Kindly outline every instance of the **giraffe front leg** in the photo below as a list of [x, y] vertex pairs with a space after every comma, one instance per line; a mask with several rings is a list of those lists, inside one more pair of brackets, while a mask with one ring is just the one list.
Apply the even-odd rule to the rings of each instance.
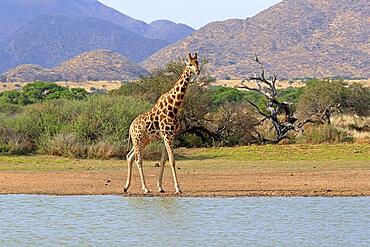
[[173, 151], [172, 139], [166, 138], [164, 138], [165, 146], [166, 146], [167, 152], [173, 175], [176, 192], [177, 194], [182, 193], [182, 192], [179, 185], [177, 176], [175, 166], [175, 161]]
[[158, 192], [163, 193], [165, 192], [162, 187], [162, 183], [163, 177], [164, 168], [167, 158], [167, 152], [165, 146], [162, 151], [162, 154], [160, 164], [160, 171], [158, 181]]
[[146, 194], [150, 192], [146, 185], [145, 180], [144, 174], [143, 171], [143, 165], [141, 153], [140, 149], [137, 149], [135, 152], [137, 156], [137, 158], [136, 162], [139, 172], [141, 180], [142, 186], [142, 188], [144, 192], [144, 194]]
[[132, 170], [132, 166], [134, 159], [135, 154], [134, 149], [133, 147], [130, 152], [127, 155], [128, 171], [127, 177], [126, 184], [124, 188], [124, 192], [127, 192], [130, 186], [131, 182]]

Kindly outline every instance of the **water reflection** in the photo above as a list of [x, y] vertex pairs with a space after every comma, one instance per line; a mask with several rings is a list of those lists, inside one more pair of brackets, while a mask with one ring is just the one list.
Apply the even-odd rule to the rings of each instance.
[[16, 195], [0, 195], [0, 246], [104, 246], [108, 245], [117, 246], [242, 246], [250, 245], [269, 246], [369, 246], [370, 212], [370, 197], [356, 198], [193, 198], [129, 198], [117, 196], [89, 196], [67, 197]]

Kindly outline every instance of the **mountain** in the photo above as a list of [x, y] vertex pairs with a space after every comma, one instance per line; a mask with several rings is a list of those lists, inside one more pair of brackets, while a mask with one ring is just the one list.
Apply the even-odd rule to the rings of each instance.
[[166, 21], [159, 21], [160, 25], [147, 23], [132, 18], [104, 5], [97, 0], [0, 0], [0, 72], [20, 64], [31, 63], [43, 66], [54, 66], [58, 63], [86, 51], [98, 49], [107, 49], [115, 51], [135, 61], [141, 61], [159, 49], [192, 33], [194, 29], [184, 25]]
[[148, 69], [155, 68], [186, 54], [190, 51], [197, 51], [209, 61], [208, 67], [211, 72], [219, 78], [233, 77], [238, 78], [250, 76], [252, 71], [259, 71], [252, 59], [253, 55], [251, 49], [256, 51], [269, 72], [276, 72], [280, 78], [325, 77], [331, 76], [354, 77], [363, 77], [370, 78], [370, 2], [366, 0], [285, 0], [251, 18], [243, 20], [236, 19], [211, 23], [178, 42], [160, 50], [144, 61], [142, 65]]
[[173, 43], [187, 36], [188, 36], [195, 31], [195, 30], [186, 25], [182, 24], [177, 24], [167, 20], [158, 20], [150, 23], [148, 28], [145, 34], [143, 34], [145, 37], [153, 39], [160, 39], [165, 40], [171, 43]]
[[[47, 14], [51, 16], [58, 15], [63, 15], [69, 17], [91, 17], [107, 21], [121, 26], [125, 29], [132, 32], [145, 37], [150, 37], [154, 39], [161, 39], [161, 37], [166, 37], [163, 39], [169, 41], [177, 39], [169, 33], [164, 36], [163, 34], [164, 30], [158, 29], [157, 25], [151, 25], [139, 20], [130, 17], [118, 11], [103, 4], [96, 0], [0, 0], [0, 37], [6, 39], [9, 33], [30, 21], [36, 17]], [[186, 25], [180, 24], [179, 27], [182, 31], [183, 35], [177, 35], [182, 32], [175, 30], [175, 35], [180, 39], [186, 36], [190, 33], [194, 31], [194, 29]], [[165, 25], [162, 27], [167, 28], [169, 26], [176, 26], [176, 24], [167, 20]]]
[[54, 71], [51, 69], [42, 67], [38, 65], [30, 64], [25, 64], [16, 67], [8, 71], [1, 76], [1, 81], [8, 82], [26, 82], [43, 81], [47, 82], [62, 81], [62, 76], [58, 74]]
[[147, 75], [148, 71], [119, 54], [106, 50], [96, 50], [81, 54], [69, 60], [64, 62], [53, 68], [46, 68], [36, 65], [28, 64], [19, 66], [4, 73], [3, 80], [7, 82], [21, 82], [44, 81], [89, 81], [112, 80], [127, 80], [136, 79], [143, 75]]
[[119, 53], [127, 57], [136, 62], [140, 61], [168, 43], [164, 41], [148, 39], [126, 30], [121, 27], [113, 23], [90, 17], [71, 18], [63, 16], [42, 16], [34, 19], [30, 22], [19, 29], [12, 36], [4, 47], [3, 54], [7, 58], [5, 69], [24, 63], [30, 63], [44, 66], [51, 67], [57, 64], [83, 52], [99, 49], [108, 49]]
[[143, 75], [147, 75], [148, 71], [119, 54], [106, 50], [97, 50], [90, 52], [84, 53], [69, 60], [55, 67], [55, 71], [63, 75], [63, 79], [68, 81], [73, 80], [91, 80], [95, 81], [104, 80], [115, 80], [136, 79]]

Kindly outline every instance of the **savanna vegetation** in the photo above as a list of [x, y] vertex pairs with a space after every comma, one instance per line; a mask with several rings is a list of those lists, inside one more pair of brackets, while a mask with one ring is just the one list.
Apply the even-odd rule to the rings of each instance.
[[[126, 154], [129, 125], [137, 115], [149, 109], [161, 94], [169, 90], [177, 79], [183, 68], [182, 63], [171, 63], [162, 69], [131, 83], [123, 83], [121, 87], [106, 94], [87, 93], [84, 89], [69, 89], [50, 83], [37, 82], [29, 84], [18, 91], [4, 92], [0, 94], [0, 154], [28, 154], [37, 153], [80, 158], [123, 158]], [[176, 147], [205, 147], [238, 146], [266, 143], [266, 140], [274, 140], [274, 126], [264, 118], [270, 115], [269, 100], [264, 95], [256, 91], [210, 86], [214, 79], [203, 72], [190, 86], [180, 118], [182, 129], [177, 139]], [[305, 88], [289, 88], [277, 91], [276, 98], [279, 102], [289, 102], [287, 106], [291, 115], [300, 120], [317, 118], [319, 121], [312, 121], [301, 128], [292, 128], [281, 141], [292, 143], [326, 143], [355, 142], [353, 131], [362, 132], [369, 131], [369, 121], [370, 89], [356, 84], [348, 85], [342, 80], [310, 80]], [[345, 126], [335, 123], [343, 113], [347, 116], [354, 115], [357, 120]], [[159, 152], [159, 144], [148, 146], [147, 155]], [[280, 118], [286, 117], [282, 111], [276, 115]]]

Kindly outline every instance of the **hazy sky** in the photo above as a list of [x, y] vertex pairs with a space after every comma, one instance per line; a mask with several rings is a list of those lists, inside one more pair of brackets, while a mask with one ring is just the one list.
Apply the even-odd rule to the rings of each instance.
[[234, 18], [239, 18], [244, 19], [252, 16], [272, 5], [279, 2], [279, 0], [98, 0], [108, 6], [112, 7], [125, 14], [136, 19], [139, 19], [149, 23], [154, 20], [163, 19], [167, 19], [179, 23], [184, 23], [197, 29], [212, 21], [223, 20]]

